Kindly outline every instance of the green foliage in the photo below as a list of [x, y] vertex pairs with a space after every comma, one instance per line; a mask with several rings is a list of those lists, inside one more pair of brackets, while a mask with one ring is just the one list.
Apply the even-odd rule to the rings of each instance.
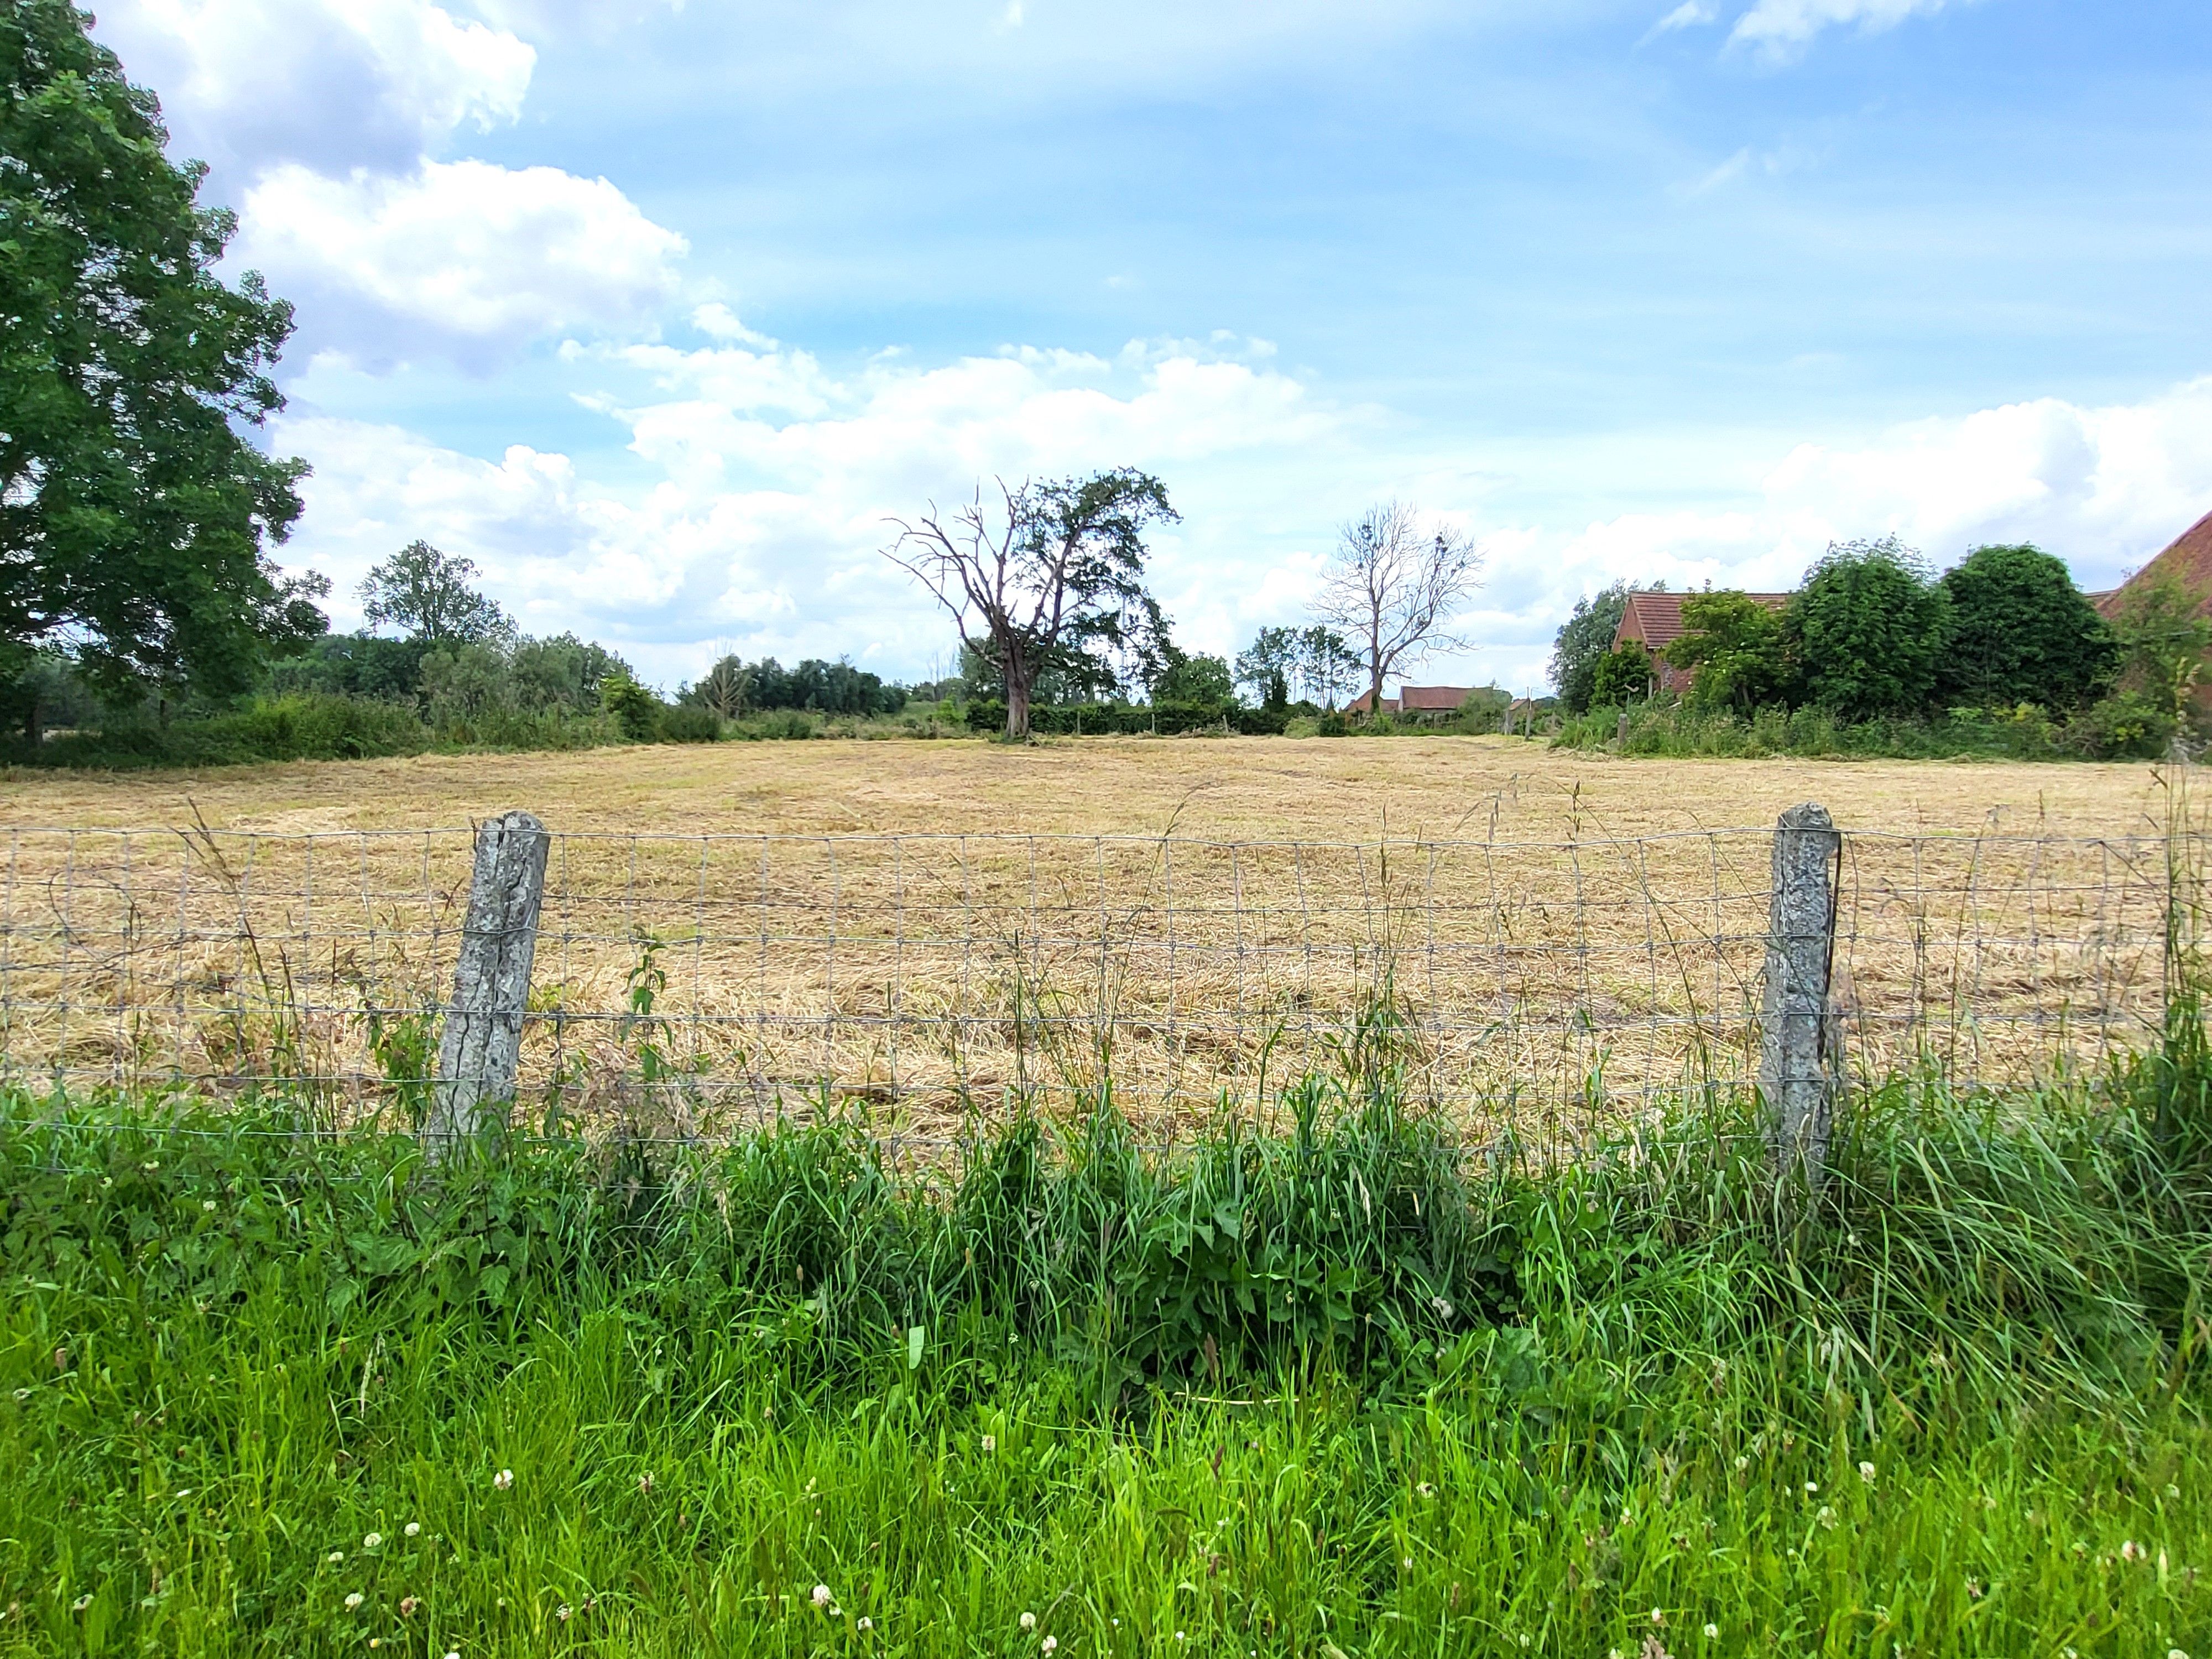
[[309, 759], [349, 759], [418, 753], [432, 746], [433, 734], [410, 708], [326, 694], [295, 693], [255, 699], [243, 709], [190, 720], [114, 722], [97, 731], [51, 738], [42, 744], [0, 752], [10, 763], [43, 767], [113, 769], [209, 766]]
[[634, 742], [650, 742], [659, 732], [664, 708], [658, 696], [624, 672], [611, 672], [601, 682], [600, 693], [603, 708], [617, 720], [624, 737]]
[[1638, 641], [1629, 640], [1596, 660], [1594, 671], [1587, 676], [1583, 691], [1589, 707], [1619, 708], [1649, 698], [1658, 669], [1651, 653]]
[[2118, 653], [2117, 685], [2121, 692], [2134, 692], [2178, 718], [2188, 709], [2203, 678], [2206, 653], [2212, 649], [2212, 618], [2203, 615], [2207, 597], [2172, 574], [2154, 574], [2130, 583], [2121, 595], [2112, 623]]
[[1616, 581], [1595, 594], [1578, 599], [1570, 617], [1558, 632], [1548, 673], [1567, 712], [1579, 714], [1595, 705], [1595, 678], [1600, 664], [1611, 653], [1631, 591], [1664, 591], [1663, 582], [1647, 590]]
[[1950, 625], [1948, 595], [1928, 578], [1917, 555], [1893, 537], [1832, 544], [1791, 603], [1787, 616], [1810, 698], [1844, 720], [1916, 715], [1927, 708]]
[[321, 633], [325, 623], [312, 601], [328, 589], [320, 577], [285, 578], [264, 555], [264, 540], [281, 541], [302, 509], [295, 489], [305, 465], [264, 455], [240, 433], [283, 405], [268, 372], [291, 330], [291, 311], [249, 272], [229, 289], [216, 275], [235, 219], [197, 202], [204, 167], [172, 164], [154, 96], [128, 83], [113, 53], [88, 37], [90, 18], [64, 0], [15, 0], [0, 15], [0, 684], [19, 680], [35, 647], [67, 639], [79, 668], [106, 696], [127, 702], [157, 686], [173, 695], [187, 683], [221, 696], [246, 690], [264, 656]]
[[477, 568], [466, 557], [448, 556], [419, 538], [372, 569], [359, 586], [365, 616], [373, 625], [401, 628], [410, 639], [434, 647], [449, 648], [510, 639], [514, 625], [496, 604], [473, 586]]
[[[1224, 709], [1234, 706], [1237, 701], [1236, 684], [1229, 662], [1218, 656], [1201, 653], [1191, 655], [1172, 648], [1166, 665], [1152, 689], [1155, 702], [1187, 704]], [[1287, 688], [1278, 707], [1287, 705]], [[1278, 683], [1282, 678], [1279, 670], [1274, 678]]]
[[896, 714], [906, 706], [908, 693], [900, 686], [885, 684], [877, 674], [859, 669], [848, 660], [806, 659], [787, 671], [773, 657], [750, 665], [733, 654], [718, 662], [699, 683], [681, 691], [678, 702], [712, 710], [727, 720], [758, 711], [802, 709], [826, 714], [871, 716]]
[[658, 734], [661, 741], [678, 743], [709, 743], [721, 739], [725, 722], [720, 715], [709, 708], [680, 703], [662, 708], [659, 716]]
[[271, 665], [268, 688], [276, 693], [314, 692], [396, 703], [414, 702], [421, 689], [422, 661], [433, 647], [424, 640], [389, 640], [369, 634], [325, 635], [310, 643], [303, 652]]
[[1939, 704], [1983, 707], [2033, 703], [2052, 709], [2073, 709], [2090, 699], [2112, 676], [2116, 650], [2112, 631], [2075, 586], [2063, 562], [2030, 545], [1980, 546], [1941, 579], [1949, 602], [1950, 624], [1936, 676], [1935, 694]]
[[185, 1101], [0, 1101], [0, 1588], [21, 1651], [467, 1651], [1029, 1653], [1385, 1653], [1811, 1652], [1978, 1654], [2201, 1651], [2212, 1628], [2212, 1523], [2200, 1286], [2208, 1244], [2201, 1177], [2167, 1156], [2123, 1077], [2110, 1097], [1958, 1098], [1936, 1084], [1869, 1088], [1821, 1197], [1796, 1212], [1777, 1205], [1747, 1123], [1723, 1102], [1581, 1148], [1573, 1163], [1469, 1156], [1375, 1088], [1300, 1079], [1279, 1137], [1218, 1126], [1178, 1152], [1146, 1157], [1106, 1109], [1064, 1131], [1018, 1115], [925, 1179], [902, 1179], [853, 1123], [778, 1123], [722, 1151], [518, 1141], [432, 1171], [406, 1137], [330, 1133], [277, 1100], [213, 1111]]
[[1779, 614], [1741, 592], [1723, 590], [1686, 596], [1682, 605], [1683, 634], [1666, 647], [1666, 660], [1674, 667], [1694, 671], [1691, 701], [1706, 707], [1730, 707], [1744, 715], [1771, 702], [1784, 701], [1789, 678], [1784, 624]]

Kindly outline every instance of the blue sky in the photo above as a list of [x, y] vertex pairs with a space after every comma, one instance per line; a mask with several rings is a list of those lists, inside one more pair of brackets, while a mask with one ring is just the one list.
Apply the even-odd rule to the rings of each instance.
[[720, 653], [849, 655], [889, 676], [927, 673], [950, 653], [951, 628], [880, 556], [885, 516], [963, 496], [978, 481], [1137, 464], [1166, 479], [1185, 520], [1157, 545], [1156, 584], [1188, 646], [1231, 652], [1262, 623], [1297, 620], [1342, 520], [1391, 495], [1474, 531], [1490, 549], [1486, 582], [1459, 625], [1480, 648], [1426, 665], [1415, 678], [1539, 684], [1552, 631], [1577, 596], [1617, 576], [1786, 586], [1832, 538], [1898, 532], [1941, 567], [1980, 541], [2031, 538], [2067, 556], [2084, 586], [2109, 586], [2212, 504], [2212, 8], [2172, 0], [1654, 0], [928, 3], [665, 3], [663, 0], [117, 0], [99, 26], [242, 217], [235, 252], [300, 307], [276, 445], [313, 463], [307, 517], [284, 557], [333, 575], [341, 625], [367, 564], [418, 535], [473, 557], [526, 629], [600, 636], [672, 687]]

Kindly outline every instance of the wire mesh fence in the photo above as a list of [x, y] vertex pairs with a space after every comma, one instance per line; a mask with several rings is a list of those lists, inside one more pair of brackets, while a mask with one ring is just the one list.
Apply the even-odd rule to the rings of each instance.
[[[1091, 1098], [1105, 1081], [1133, 1118], [1167, 1128], [1227, 1107], [1266, 1114], [1274, 1087], [1312, 1069], [1339, 1071], [1382, 1021], [1414, 1098], [1481, 1125], [1630, 1115], [1681, 1091], [1743, 1086], [1754, 1077], [1773, 830], [1729, 830], [1544, 843], [1468, 839], [1340, 844], [1066, 836], [552, 836], [517, 1100], [589, 1127], [647, 1114], [672, 1133], [709, 1133], [808, 1105], [864, 1101], [925, 1136], [1017, 1091], [1048, 1103]], [[314, 1091], [338, 1119], [420, 1103], [467, 904], [472, 831], [234, 833], [171, 830], [13, 830], [0, 885], [0, 1066], [16, 1080], [240, 1091], [274, 1080]], [[1836, 993], [1852, 1066], [1870, 1076], [1932, 1060], [1966, 1082], [2024, 1081], [2142, 1046], [2159, 1022], [2169, 846], [2165, 838], [1856, 834], [1846, 830], [1838, 891]]]

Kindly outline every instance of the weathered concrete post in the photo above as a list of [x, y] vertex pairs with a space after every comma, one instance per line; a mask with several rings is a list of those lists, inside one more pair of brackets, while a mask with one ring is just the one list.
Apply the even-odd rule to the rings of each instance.
[[470, 899], [457, 965], [454, 995], [442, 1032], [435, 1092], [423, 1139], [434, 1157], [475, 1135], [494, 1110], [503, 1116], [514, 1092], [523, 1020], [530, 984], [550, 841], [542, 822], [528, 812], [515, 810], [482, 825], [477, 836]]
[[1837, 1024], [1831, 1006], [1837, 872], [1841, 840], [1827, 810], [1810, 802], [1781, 813], [1773, 847], [1771, 906], [1765, 953], [1759, 1079], [1767, 1110], [1769, 1140], [1778, 1172], [1802, 1167], [1809, 1183], [1818, 1184], [1825, 1167], [1841, 1074]]

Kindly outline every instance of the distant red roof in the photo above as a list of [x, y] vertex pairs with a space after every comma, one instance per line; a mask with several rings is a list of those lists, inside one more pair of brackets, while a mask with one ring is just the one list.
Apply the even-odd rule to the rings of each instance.
[[[1385, 714], [1422, 712], [1455, 713], [1473, 693], [1474, 688], [1449, 686], [1408, 686], [1402, 687], [1398, 696], [1384, 696], [1381, 706]], [[1346, 705], [1346, 713], [1363, 714], [1368, 711], [1369, 693], [1363, 691]]]
[[2199, 614], [2212, 614], [2212, 513], [2208, 513], [2115, 591], [2088, 596], [2100, 612], [2109, 618], [2116, 614], [2122, 597], [2139, 582], [2172, 579], [2203, 596]]

